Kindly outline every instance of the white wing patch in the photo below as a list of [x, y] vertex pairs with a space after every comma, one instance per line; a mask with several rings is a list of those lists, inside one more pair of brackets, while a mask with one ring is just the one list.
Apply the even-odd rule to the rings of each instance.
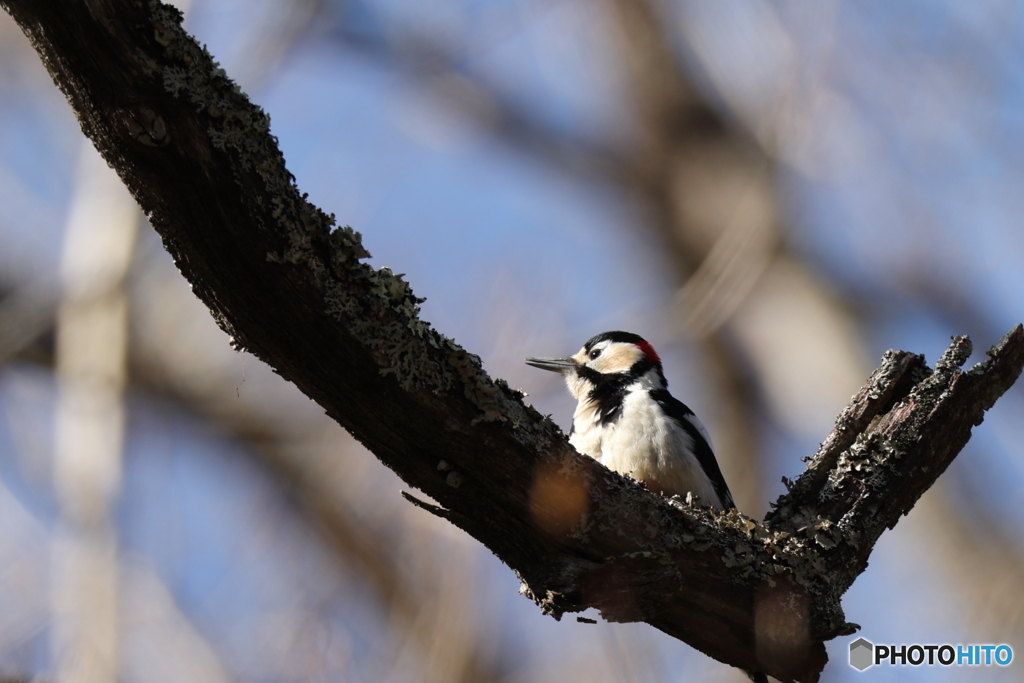
[[695, 414], [691, 414], [684, 417], [698, 430], [698, 431], [705, 440], [714, 453], [714, 446], [710, 434], [704, 425], [697, 417]]

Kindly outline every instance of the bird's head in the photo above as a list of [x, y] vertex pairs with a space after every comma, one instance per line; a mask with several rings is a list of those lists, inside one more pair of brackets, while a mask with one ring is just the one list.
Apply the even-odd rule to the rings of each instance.
[[578, 399], [589, 396], [595, 388], [612, 383], [623, 386], [642, 379], [649, 379], [650, 386], [645, 388], [665, 388], [665, 382], [659, 357], [651, 344], [638, 335], [620, 331], [609, 331], [594, 336], [574, 355], [563, 358], [527, 358], [526, 363], [531, 366], [560, 373], [564, 376], [573, 396]]

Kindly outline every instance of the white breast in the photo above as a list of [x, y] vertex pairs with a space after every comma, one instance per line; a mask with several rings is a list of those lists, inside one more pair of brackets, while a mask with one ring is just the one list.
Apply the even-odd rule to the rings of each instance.
[[[664, 415], [660, 407], [644, 390], [628, 392], [624, 400], [620, 417], [610, 425], [599, 425], [595, 408], [580, 402], [574, 416], [574, 431], [569, 442], [579, 451], [594, 458], [614, 471], [625, 474], [645, 483], [649, 488], [670, 495], [678, 494], [683, 497], [689, 492], [698, 497], [701, 504], [722, 507], [721, 501], [693, 454], [693, 445], [690, 436], [673, 420]], [[704, 427], [694, 417], [694, 421], [702, 431]]]

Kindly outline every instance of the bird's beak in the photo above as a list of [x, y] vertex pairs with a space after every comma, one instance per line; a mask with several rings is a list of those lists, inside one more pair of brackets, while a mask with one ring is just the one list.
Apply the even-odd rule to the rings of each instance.
[[563, 374], [575, 368], [577, 364], [572, 358], [527, 358], [525, 361], [528, 365], [546, 370], [558, 372]]

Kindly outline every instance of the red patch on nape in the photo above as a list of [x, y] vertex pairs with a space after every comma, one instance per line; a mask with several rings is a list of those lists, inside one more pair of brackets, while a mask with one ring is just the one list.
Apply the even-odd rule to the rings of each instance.
[[662, 364], [659, 356], [651, 344], [645, 340], [636, 343], [636, 345], [644, 354], [647, 360], [651, 362], [652, 364], [660, 366]]

